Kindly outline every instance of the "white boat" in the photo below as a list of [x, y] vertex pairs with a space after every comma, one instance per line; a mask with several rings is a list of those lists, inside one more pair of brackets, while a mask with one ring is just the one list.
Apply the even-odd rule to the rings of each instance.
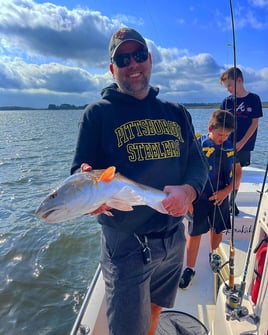
[[[257, 265], [255, 248], [263, 238], [268, 236], [268, 199], [266, 179], [267, 171], [249, 167], [243, 169], [243, 176], [236, 202], [240, 210], [240, 215], [234, 218], [235, 228], [232, 234], [226, 233], [217, 251], [217, 257], [209, 263], [209, 243], [207, 234], [203, 236], [198, 257], [195, 277], [191, 286], [186, 290], [178, 289], [174, 308], [164, 310], [161, 314], [158, 328], [156, 334], [170, 335], [183, 334], [238, 335], [268, 335], [268, 252], [266, 256], [258, 296], [254, 304], [252, 300], [252, 288], [256, 279], [255, 269]], [[85, 298], [70, 335], [108, 335], [108, 330], [106, 317], [105, 290], [101, 271], [98, 267]], [[234, 277], [234, 285], [229, 286], [229, 257], [230, 241], [233, 241], [234, 253]], [[181, 330], [183, 326], [185, 331]]]

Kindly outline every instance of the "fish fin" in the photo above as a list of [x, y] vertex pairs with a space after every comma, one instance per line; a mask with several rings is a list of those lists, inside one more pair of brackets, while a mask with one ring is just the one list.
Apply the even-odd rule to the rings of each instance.
[[106, 202], [106, 203], [108, 206], [121, 211], [132, 211], [133, 209], [134, 208], [127, 203], [127, 202], [117, 199], [112, 199]]
[[162, 203], [163, 202], [153, 203], [148, 202], [147, 205], [148, 206], [163, 214], [168, 214], [168, 212], [164, 207]]
[[117, 209], [123, 211], [132, 211], [133, 207], [131, 206], [140, 205], [145, 205], [145, 204], [142, 197], [130, 188], [132, 187], [125, 186], [114, 196], [106, 202], [107, 205], [115, 209]]
[[109, 182], [113, 179], [115, 175], [115, 170], [117, 169], [113, 166], [111, 166], [104, 170], [104, 171], [99, 178], [99, 181], [108, 182]]
[[113, 216], [113, 215], [110, 211], [106, 210], [106, 211], [102, 213], [108, 216]]
[[125, 186], [118, 192], [114, 198], [119, 199], [123, 202], [125, 202], [129, 204], [130, 206], [141, 205], [145, 205], [145, 203], [142, 196], [136, 192], [130, 187], [129, 186]]

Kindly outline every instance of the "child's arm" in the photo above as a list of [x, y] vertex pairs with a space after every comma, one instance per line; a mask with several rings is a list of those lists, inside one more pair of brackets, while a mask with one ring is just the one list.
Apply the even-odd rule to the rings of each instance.
[[[209, 199], [210, 201], [214, 201], [214, 204], [217, 205], [221, 205], [225, 198], [229, 196], [233, 189], [233, 184], [232, 179], [229, 185], [228, 185], [224, 188], [213, 193], [213, 194]], [[239, 162], [235, 164], [235, 170], [236, 176], [235, 189], [238, 189], [240, 184], [242, 173], [242, 169]]]
[[258, 126], [258, 118], [253, 118], [250, 126], [245, 134], [241, 140], [236, 143], [236, 150], [238, 151], [242, 150], [242, 149], [244, 146], [255, 132]]

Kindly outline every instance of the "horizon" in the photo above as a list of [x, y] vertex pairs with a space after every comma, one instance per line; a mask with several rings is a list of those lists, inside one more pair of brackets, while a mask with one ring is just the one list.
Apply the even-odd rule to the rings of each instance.
[[[81, 105], [76, 105], [64, 103], [60, 105], [56, 105], [52, 104], [56, 107], [54, 108], [50, 107], [51, 103], [46, 107], [41, 107], [21, 106], [15, 106], [17, 105], [11, 106], [0, 106], [0, 111], [11, 110], [49, 110], [76, 109], [83, 109], [89, 104]], [[192, 107], [197, 108], [201, 107], [210, 108], [218, 108], [214, 106], [220, 106], [220, 102], [211, 102], [205, 103], [197, 102], [189, 103], [185, 102], [187, 103], [180, 103], [183, 105], [191, 109]], [[262, 108], [268, 108], [268, 101], [264, 102], [262, 102]]]

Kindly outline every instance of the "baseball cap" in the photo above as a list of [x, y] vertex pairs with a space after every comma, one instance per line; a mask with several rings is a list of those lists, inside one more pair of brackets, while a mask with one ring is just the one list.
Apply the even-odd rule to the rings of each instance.
[[110, 57], [113, 58], [119, 46], [123, 43], [127, 41], [135, 41], [147, 48], [146, 42], [145, 41], [143, 37], [135, 30], [131, 28], [124, 27], [115, 32], [111, 38], [109, 47]]

